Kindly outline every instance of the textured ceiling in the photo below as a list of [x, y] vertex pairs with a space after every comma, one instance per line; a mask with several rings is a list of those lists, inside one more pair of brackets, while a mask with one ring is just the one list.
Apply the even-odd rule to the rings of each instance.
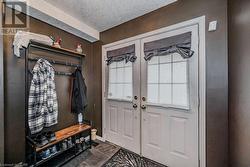
[[176, 1], [177, 0], [44, 0], [47, 2], [60, 9], [68, 14], [101, 32], [125, 22], [152, 11]]

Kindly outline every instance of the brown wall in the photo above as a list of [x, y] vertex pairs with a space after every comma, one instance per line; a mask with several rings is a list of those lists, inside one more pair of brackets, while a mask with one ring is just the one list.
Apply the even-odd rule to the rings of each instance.
[[[9, 35], [4, 37], [4, 70], [5, 78], [4, 76], [5, 96], [5, 163], [16, 163], [24, 160], [25, 153], [25, 119], [25, 88], [24, 57], [18, 58], [13, 55], [12, 43], [13, 41], [13, 36]], [[33, 18], [30, 18], [30, 31], [33, 32], [48, 35], [56, 36], [60, 36], [63, 40], [62, 44], [62, 48], [75, 49], [76, 45], [78, 42], [82, 44], [83, 50], [87, 57], [84, 60], [83, 71], [88, 89], [88, 112], [84, 115], [86, 115], [88, 119], [92, 119], [92, 110], [94, 110], [94, 86], [93, 82], [94, 78], [93, 67], [94, 62], [93, 57], [93, 47], [91, 43], [64, 31], [37, 20]], [[71, 83], [70, 78], [65, 76], [57, 76], [56, 80], [59, 108], [59, 123], [52, 129], [57, 130], [76, 123], [76, 119], [74, 115], [70, 113], [70, 96], [71, 92], [70, 89]], [[57, 66], [56, 68], [61, 68], [60, 71], [69, 70], [74, 70], [72, 69], [65, 69], [65, 67], [61, 67]], [[45, 52], [43, 56], [51, 56], [56, 57], [56, 55], [48, 55]]]
[[230, 125], [230, 155], [231, 167], [249, 167], [250, 165], [250, 103], [250, 41], [250, 0], [242, 0], [238, 1], [234, 0], [229, 0], [229, 75], [229, 111], [230, 115], [229, 119]]
[[[227, 57], [227, 0], [179, 0], [176, 3], [162, 8], [113, 28], [101, 33], [101, 43], [106, 44], [140, 34], [154, 30], [204, 15], [206, 16], [206, 29], [209, 21], [218, 20], [218, 30], [214, 32], [206, 32], [206, 43], [207, 87], [207, 124], [207, 167], [228, 167], [228, 103], [227, 98], [228, 94]], [[99, 55], [101, 60], [101, 54], [99, 50], [101, 46], [94, 46], [94, 55]], [[100, 113], [93, 114], [101, 121]], [[99, 62], [98, 66], [101, 66], [101, 62]], [[99, 87], [102, 85], [99, 81]], [[101, 96], [99, 91], [99, 96]]]
[[97, 133], [100, 137], [102, 134], [102, 58], [100, 57], [102, 53], [101, 46], [101, 42], [99, 41], [94, 43], [93, 44], [93, 51], [94, 69], [93, 73], [94, 77], [93, 82], [95, 90], [95, 94], [93, 98], [94, 98], [95, 104], [93, 112], [93, 118], [92, 116], [93, 121], [93, 125], [98, 131]]

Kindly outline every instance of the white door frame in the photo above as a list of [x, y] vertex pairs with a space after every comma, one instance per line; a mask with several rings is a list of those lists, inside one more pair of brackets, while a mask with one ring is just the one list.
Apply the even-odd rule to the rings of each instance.
[[111, 47], [132, 41], [140, 39], [154, 35], [170, 31], [193, 25], [198, 25], [199, 41], [199, 166], [202, 167], [206, 167], [206, 61], [205, 38], [205, 16], [201, 16], [201, 17], [196, 18], [176, 24], [166, 27], [142, 34], [129, 38], [112, 43], [105, 45], [102, 46], [102, 101], [102, 136], [105, 140], [105, 101], [104, 97], [105, 84], [105, 68], [106, 64], [104, 55], [107, 48]]

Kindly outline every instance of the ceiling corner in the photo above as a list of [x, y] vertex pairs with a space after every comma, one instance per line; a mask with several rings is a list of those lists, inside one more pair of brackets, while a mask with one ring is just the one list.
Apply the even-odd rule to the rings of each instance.
[[[35, 18], [42, 21], [73, 34], [86, 40], [92, 42], [98, 41], [100, 38], [100, 32], [94, 28], [89, 26], [83, 22], [69, 15], [68, 14], [43, 0], [28, 0], [24, 1], [22, 0], [18, 0], [27, 4], [28, 8], [26, 14]], [[9, 1], [11, 0], [6, 0]]]

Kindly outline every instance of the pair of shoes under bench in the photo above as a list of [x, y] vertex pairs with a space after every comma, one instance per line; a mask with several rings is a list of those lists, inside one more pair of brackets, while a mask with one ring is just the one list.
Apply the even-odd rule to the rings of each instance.
[[56, 137], [54, 132], [50, 131], [49, 132], [45, 132], [36, 136], [35, 138], [36, 144], [37, 142], [38, 147], [40, 147], [44, 146], [50, 142], [54, 141], [55, 139], [56, 141]]
[[52, 147], [45, 150], [40, 153], [39, 156], [41, 159], [45, 159], [49, 158], [57, 153], [57, 149], [55, 145], [53, 146]]

